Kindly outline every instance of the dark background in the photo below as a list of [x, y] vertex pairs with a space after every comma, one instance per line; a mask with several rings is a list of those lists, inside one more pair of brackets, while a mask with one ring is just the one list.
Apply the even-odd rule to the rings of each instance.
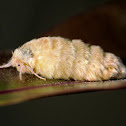
[[[24, 103], [4, 107], [0, 107], [0, 126], [6, 125], [21, 126], [30, 126], [28, 125], [35, 126], [33, 125], [39, 126], [43, 125], [66, 126], [79, 126], [83, 125], [88, 126], [94, 125], [92, 126], [121, 126], [126, 125], [125, 116], [126, 118], [126, 102], [125, 98], [126, 94], [125, 88], [121, 90], [90, 92], [85, 93], [51, 97], [29, 101]], [[99, 6], [109, 0], [79, 0], [75, 1], [71, 0], [66, 1], [64, 0], [52, 0], [54, 1], [48, 0], [45, 1], [41, 0], [13, 0], [9, 1], [0, 1], [0, 42], [1, 44], [0, 49], [12, 49], [16, 48], [31, 39], [44, 34], [44, 32], [55, 26], [61, 22], [62, 22], [70, 17], [79, 13], [82, 11], [86, 11], [91, 9], [96, 6]]]
[[71, 0], [2, 0], [4, 1], [0, 1], [0, 40], [1, 46], [0, 44], [0, 49], [14, 49], [26, 42], [36, 37], [36, 36], [43, 35], [44, 32], [56, 25], [62, 22], [70, 17], [75, 15], [83, 11], [85, 11], [91, 9], [92, 7], [99, 6], [109, 0], [75, 0], [77, 1]]

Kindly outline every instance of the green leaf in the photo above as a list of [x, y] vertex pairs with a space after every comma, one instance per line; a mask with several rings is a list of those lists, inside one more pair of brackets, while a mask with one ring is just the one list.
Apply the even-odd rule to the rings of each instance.
[[[82, 81], [64, 80], [56, 80], [54, 79], [45, 81], [37, 78], [33, 75], [25, 74], [23, 76], [23, 81], [20, 81], [19, 78], [19, 74], [16, 69], [11, 67], [12, 68], [0, 69], [0, 106], [14, 104], [29, 100], [37, 98], [47, 97], [52, 96], [66, 94], [82, 92], [91, 91], [106, 90], [111, 89], [115, 89], [122, 88], [126, 87], [126, 81], [125, 79], [119, 80], [104, 81], [98, 82], [90, 82]], [[7, 62], [11, 56], [11, 53], [9, 52], [0, 52], [0, 62], [1, 66], [2, 64]]]

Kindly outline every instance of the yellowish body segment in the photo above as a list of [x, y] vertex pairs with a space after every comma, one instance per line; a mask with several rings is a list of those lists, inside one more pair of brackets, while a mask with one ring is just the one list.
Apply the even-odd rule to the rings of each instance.
[[[45, 78], [52, 79], [65, 79], [84, 80], [92, 81], [107, 80], [113, 78], [124, 78], [126, 75], [126, 69], [124, 65], [122, 63], [120, 59], [113, 54], [111, 53], [105, 53], [102, 49], [101, 47], [92, 45], [92, 46], [86, 44], [80, 40], [73, 40], [71, 41], [67, 39], [60, 37], [43, 37], [41, 38], [32, 40], [28, 42], [19, 48], [14, 51], [13, 55], [11, 60], [12, 66], [17, 67], [17, 70], [21, 73], [32, 73], [28, 68], [27, 70], [28, 66], [30, 68], [38, 75], [38, 74]], [[18, 62], [24, 65], [22, 66], [24, 67], [18, 68], [17, 65]], [[27, 67], [24, 66], [26, 65]]]

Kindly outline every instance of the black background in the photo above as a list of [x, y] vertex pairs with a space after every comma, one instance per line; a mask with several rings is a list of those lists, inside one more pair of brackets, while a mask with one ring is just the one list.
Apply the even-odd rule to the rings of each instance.
[[4, 0], [0, 2], [0, 40], [1, 46], [0, 44], [0, 49], [14, 49], [26, 42], [36, 37], [37, 36], [43, 35], [43, 33], [56, 25], [73, 16], [83, 11], [86, 11], [92, 9], [92, 7], [99, 6], [109, 0], [75, 0], [77, 1], [71, 0]]
[[[18, 126], [29, 126], [27, 125], [36, 126], [43, 126], [47, 125], [62, 126], [79, 126], [83, 125], [88, 126], [94, 125], [92, 126], [122, 126], [126, 125], [126, 120], [125, 122], [126, 114], [126, 89], [121, 90], [107, 91], [91, 92], [52, 97], [34, 100], [19, 104], [10, 106], [0, 107], [0, 125], [3, 126], [7, 125]], [[5, 0], [0, 2], [0, 40], [1, 46], [0, 44], [0, 49], [12, 49], [16, 48], [24, 43], [29, 40], [43, 34], [46, 31], [57, 24], [78, 13], [90, 9], [95, 6], [99, 6], [100, 4], [104, 4], [105, 0], [79, 0], [75, 1], [71, 0], [44, 0], [46, 1], [40, 0]]]

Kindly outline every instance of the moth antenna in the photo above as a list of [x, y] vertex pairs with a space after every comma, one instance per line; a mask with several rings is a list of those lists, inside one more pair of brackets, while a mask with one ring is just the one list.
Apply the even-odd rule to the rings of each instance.
[[29, 71], [37, 77], [43, 80], [46, 80], [46, 78], [41, 77], [37, 74], [28, 66], [26, 66], [28, 70], [31, 70]]
[[6, 68], [12, 66], [12, 62], [10, 60], [8, 63], [1, 66], [0, 67], [1, 68]]
[[13, 56], [14, 51], [11, 51], [12, 53]]

